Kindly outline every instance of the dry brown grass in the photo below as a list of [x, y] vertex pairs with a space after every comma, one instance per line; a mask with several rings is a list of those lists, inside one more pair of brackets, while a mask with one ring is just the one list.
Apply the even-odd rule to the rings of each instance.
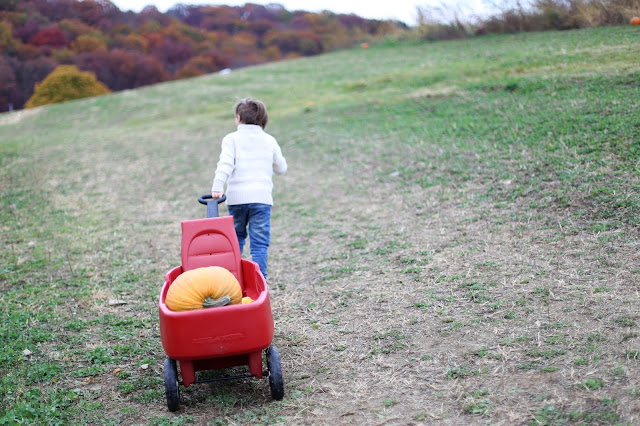
[[565, 30], [624, 25], [628, 25], [632, 17], [640, 15], [640, 2], [636, 0], [533, 0], [531, 1], [507, 1], [490, 3], [500, 11], [486, 18], [460, 18], [456, 12], [445, 6], [435, 7], [418, 7], [418, 24], [415, 31], [417, 38], [424, 40], [458, 39], [473, 35], [526, 32], [531, 31]]

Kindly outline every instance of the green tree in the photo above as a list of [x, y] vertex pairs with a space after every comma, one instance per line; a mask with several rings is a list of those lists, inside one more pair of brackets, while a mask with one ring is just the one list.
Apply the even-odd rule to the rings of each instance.
[[36, 83], [34, 94], [26, 103], [26, 107], [29, 108], [87, 97], [97, 96], [110, 93], [110, 90], [96, 78], [94, 73], [80, 71], [75, 65], [60, 65], [53, 70], [41, 83]]

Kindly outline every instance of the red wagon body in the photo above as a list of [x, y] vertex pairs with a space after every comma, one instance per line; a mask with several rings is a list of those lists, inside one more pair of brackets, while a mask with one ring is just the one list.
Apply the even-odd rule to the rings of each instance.
[[[283, 392], [279, 355], [275, 347], [270, 347], [274, 333], [274, 325], [267, 284], [256, 263], [241, 258], [232, 216], [183, 221], [182, 226], [181, 265], [168, 271], [159, 297], [159, 320], [162, 345], [168, 357], [165, 363], [165, 383], [167, 387], [167, 401], [171, 412], [178, 408], [176, 360], [179, 365], [183, 384], [186, 388], [195, 382], [195, 372], [203, 370], [220, 369], [248, 364], [250, 375], [260, 379], [263, 375], [262, 351], [267, 348], [267, 363], [273, 397], [281, 400]], [[220, 266], [229, 270], [239, 281], [244, 295], [254, 299], [251, 303], [180, 312], [173, 312], [164, 304], [168, 289], [176, 278], [185, 271], [206, 266]], [[171, 370], [167, 379], [167, 369]]]

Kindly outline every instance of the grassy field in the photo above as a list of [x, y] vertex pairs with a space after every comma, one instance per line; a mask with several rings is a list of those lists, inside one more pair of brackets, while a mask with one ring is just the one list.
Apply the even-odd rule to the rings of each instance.
[[[640, 58], [640, 33], [633, 27], [620, 28], [499, 36], [435, 43], [395, 43], [261, 66], [0, 116], [1, 263], [0, 268], [0, 424], [507, 424], [640, 424]], [[269, 281], [276, 328], [274, 342], [282, 356], [286, 395], [282, 402], [272, 402], [267, 381], [253, 379], [183, 388], [180, 412], [167, 412], [162, 375], [163, 352], [158, 329], [157, 299], [165, 272], [179, 263], [180, 221], [205, 216], [196, 198], [209, 190], [223, 135], [234, 130], [232, 104], [245, 95], [263, 99], [271, 111], [267, 130], [278, 139], [291, 169], [276, 179]]]

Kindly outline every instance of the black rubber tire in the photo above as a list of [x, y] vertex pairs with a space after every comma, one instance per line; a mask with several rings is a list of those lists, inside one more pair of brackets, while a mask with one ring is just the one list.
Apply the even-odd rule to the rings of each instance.
[[275, 346], [271, 346], [266, 349], [266, 354], [267, 366], [269, 374], [269, 380], [270, 388], [273, 399], [278, 400], [282, 400], [284, 396], [284, 383], [282, 373], [280, 354]]
[[167, 357], [164, 362], [164, 376], [167, 404], [169, 411], [174, 412], [178, 410], [180, 402], [179, 393], [179, 387], [176, 361]]

